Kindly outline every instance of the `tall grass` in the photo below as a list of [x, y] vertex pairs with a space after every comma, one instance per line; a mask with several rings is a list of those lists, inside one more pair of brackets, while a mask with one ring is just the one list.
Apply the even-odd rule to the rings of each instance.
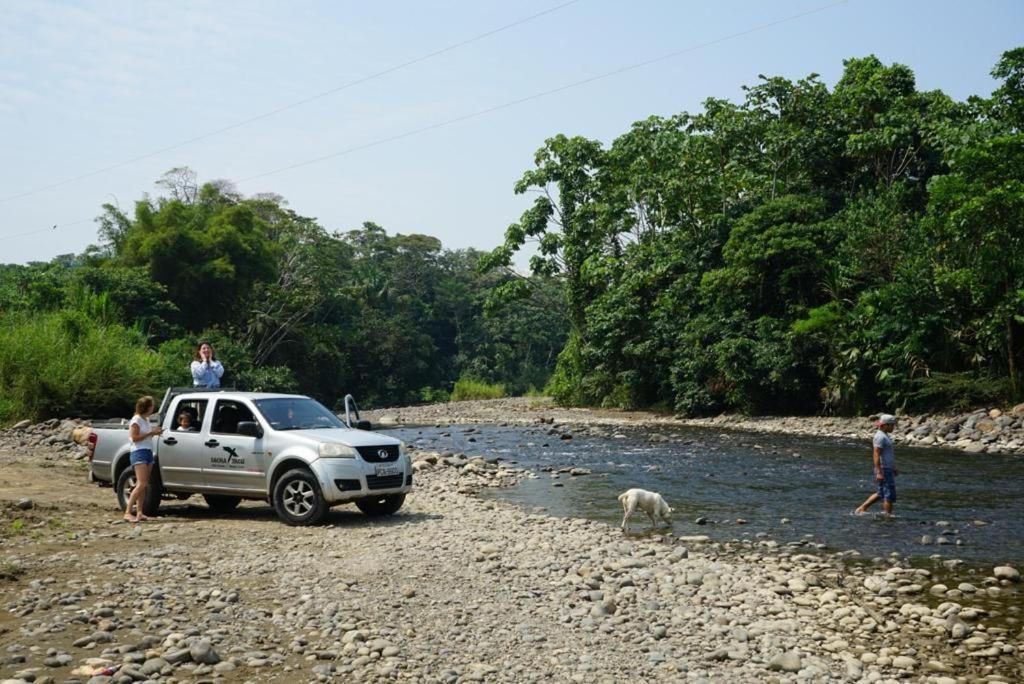
[[138, 396], [158, 391], [159, 378], [164, 362], [147, 348], [141, 334], [102, 317], [92, 317], [81, 310], [68, 310], [33, 314], [12, 314], [0, 320], [0, 424], [26, 418], [37, 420], [53, 417], [98, 417], [129, 415]]
[[506, 396], [504, 384], [492, 384], [464, 377], [458, 380], [455, 384], [451, 396], [452, 401], [474, 400], [485, 399], [494, 399], [501, 398]]

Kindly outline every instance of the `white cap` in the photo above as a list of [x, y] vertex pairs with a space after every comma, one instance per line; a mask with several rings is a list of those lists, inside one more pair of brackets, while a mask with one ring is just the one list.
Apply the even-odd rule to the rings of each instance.
[[895, 425], [898, 419], [893, 415], [889, 414], [883, 414], [879, 416], [878, 423], [880, 425], [886, 424]]

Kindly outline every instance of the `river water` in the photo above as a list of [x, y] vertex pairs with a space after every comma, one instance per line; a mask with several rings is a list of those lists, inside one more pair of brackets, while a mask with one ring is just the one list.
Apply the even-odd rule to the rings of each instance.
[[[781, 544], [799, 542], [828, 551], [856, 550], [868, 558], [896, 553], [921, 558], [961, 559], [973, 565], [1021, 564], [1024, 560], [1024, 458], [1014, 455], [970, 454], [953, 449], [897, 447], [897, 497], [895, 518], [885, 519], [878, 503], [873, 514], [855, 516], [850, 513], [871, 492], [870, 435], [859, 441], [690, 428], [658, 431], [666, 442], [652, 442], [649, 430], [608, 430], [608, 436], [575, 435], [568, 441], [546, 433], [546, 428], [453, 425], [440, 427], [403, 427], [384, 430], [421, 449], [501, 458], [537, 472], [541, 477], [487, 493], [558, 515], [590, 518], [618, 524], [623, 513], [616, 495], [633, 486], [660, 492], [675, 510], [673, 528], [676, 535], [706, 534], [716, 540], [769, 538]], [[591, 470], [591, 475], [551, 477], [550, 468], [579, 467]], [[630, 525], [638, 534], [651, 527], [645, 515], [635, 513]], [[949, 540], [949, 544], [922, 544], [924, 536]]]

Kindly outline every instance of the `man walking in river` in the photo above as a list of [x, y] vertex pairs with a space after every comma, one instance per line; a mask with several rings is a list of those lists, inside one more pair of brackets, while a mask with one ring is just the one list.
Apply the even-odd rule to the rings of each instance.
[[873, 493], [854, 511], [858, 514], [865, 513], [870, 506], [882, 498], [884, 511], [887, 516], [892, 516], [893, 504], [896, 498], [895, 477], [899, 472], [895, 465], [893, 441], [890, 435], [896, 425], [896, 417], [889, 414], [882, 414], [877, 421], [878, 428], [873, 439], [873, 460], [874, 474], [877, 490]]

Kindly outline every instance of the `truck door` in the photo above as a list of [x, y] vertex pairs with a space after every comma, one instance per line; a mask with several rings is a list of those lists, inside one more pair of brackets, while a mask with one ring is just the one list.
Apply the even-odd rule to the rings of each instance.
[[199, 488], [203, 483], [203, 459], [206, 450], [203, 444], [204, 439], [202, 430], [204, 422], [208, 423], [208, 399], [193, 399], [181, 397], [164, 418], [165, 433], [159, 438], [158, 457], [161, 477], [164, 485], [168, 487]]
[[251, 409], [243, 402], [231, 399], [216, 399], [209, 436], [204, 444], [207, 453], [204, 459], [204, 478], [207, 488], [265, 494], [266, 480], [265, 466], [266, 460], [263, 449], [264, 439], [238, 434], [237, 427], [240, 422], [249, 421], [258, 422]]

